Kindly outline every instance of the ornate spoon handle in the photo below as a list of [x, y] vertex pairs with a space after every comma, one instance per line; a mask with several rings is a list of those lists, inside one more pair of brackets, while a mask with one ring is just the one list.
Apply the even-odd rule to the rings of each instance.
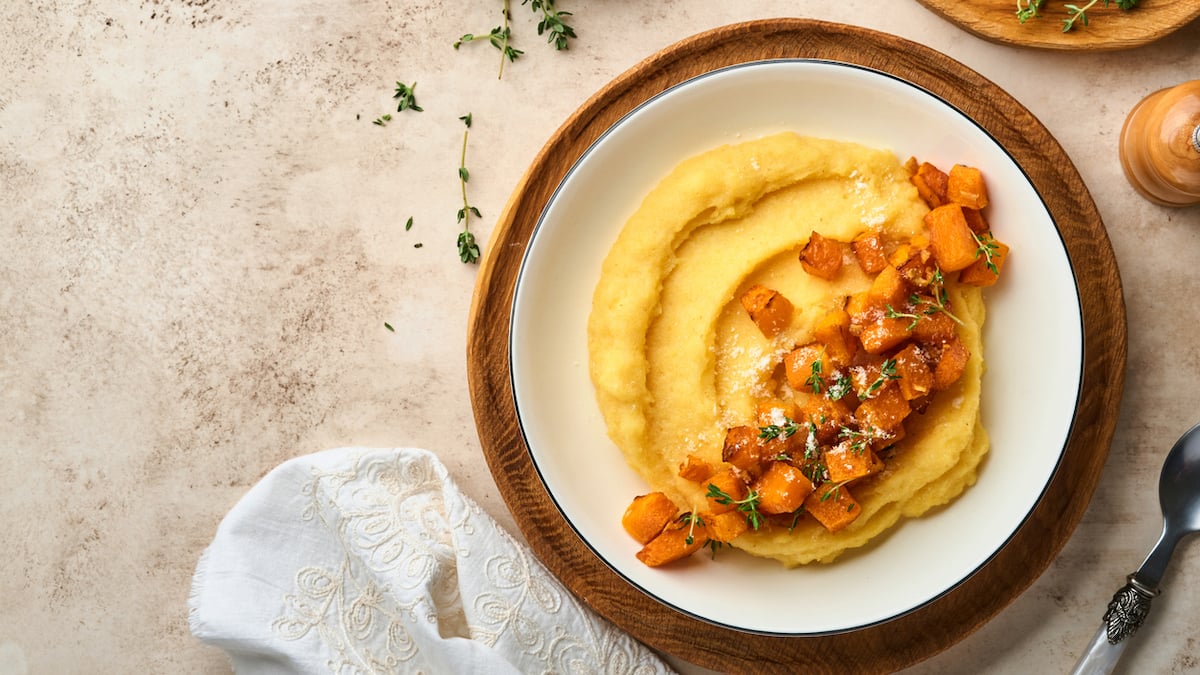
[[1131, 574], [1122, 588], [1116, 592], [1109, 604], [1100, 627], [1072, 671], [1072, 675], [1098, 675], [1111, 673], [1115, 667], [1128, 643], [1128, 638], [1132, 636], [1142, 624], [1149, 612], [1152, 600], [1161, 592], [1157, 589], [1149, 587], [1137, 580], [1136, 574]]

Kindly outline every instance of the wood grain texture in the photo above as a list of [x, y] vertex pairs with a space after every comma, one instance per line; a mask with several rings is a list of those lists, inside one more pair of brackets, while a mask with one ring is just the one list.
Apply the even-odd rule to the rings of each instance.
[[922, 5], [946, 20], [975, 35], [993, 42], [1017, 46], [1056, 50], [1083, 50], [1108, 51], [1132, 48], [1157, 40], [1180, 28], [1200, 16], [1200, 0], [1143, 0], [1131, 11], [1120, 10], [1114, 2], [1108, 8], [1099, 3], [1088, 10], [1089, 23], [1085, 26], [1078, 22], [1070, 32], [1062, 32], [1063, 23], [1070, 15], [1066, 4], [1086, 5], [1086, 0], [1069, 3], [1062, 0], [1047, 0], [1039, 16], [1022, 23], [1017, 19], [1015, 0], [917, 0]]
[[[980, 75], [939, 52], [897, 37], [855, 27], [800, 19], [774, 19], [727, 26], [686, 39], [642, 61], [592, 97], [551, 137], [520, 182], [495, 229], [482, 264], [471, 309], [467, 353], [470, 393], [484, 453], [502, 494], [535, 554], [584, 602], [628, 632], [652, 646], [702, 666], [727, 672], [875, 673], [897, 670], [929, 657], [967, 636], [1007, 605], [1044, 571], [1078, 524], [1096, 486], [1108, 454], [1122, 392], [1126, 358], [1126, 322], [1121, 283], [1109, 239], [1091, 196], [1069, 158], [1041, 123], [1018, 102]], [[557, 510], [540, 481], [518, 426], [508, 363], [509, 319], [521, 258], [543, 207], [574, 161], [619, 117], [655, 94], [689, 78], [728, 65], [774, 58], [811, 58], [841, 61], [888, 72], [932, 91], [976, 120], [1013, 155], [1044, 199], [1064, 241], [1077, 276], [1082, 305], [1085, 341], [1082, 392], [1077, 414], [1062, 462], [1038, 507], [1011, 540], [983, 569], [935, 602], [883, 625], [819, 638], [762, 636], [717, 627], [677, 612], [653, 600], [615, 575], [580, 541]]]

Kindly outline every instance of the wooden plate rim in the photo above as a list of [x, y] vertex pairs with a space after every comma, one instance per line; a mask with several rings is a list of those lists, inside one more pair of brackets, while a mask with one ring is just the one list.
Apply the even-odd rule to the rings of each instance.
[[1114, 6], [1106, 9], [1086, 26], [1080, 26], [1067, 33], [1061, 32], [1062, 20], [1069, 16], [1063, 3], [1047, 3], [1041, 17], [1020, 23], [1015, 14], [1016, 9], [1012, 0], [969, 1], [955, 0], [917, 0], [920, 4], [947, 21], [983, 39], [1006, 45], [1059, 51], [1111, 51], [1135, 48], [1158, 40], [1183, 27], [1200, 16], [1200, 3], [1181, 2], [1177, 0], [1142, 0], [1133, 11], [1120, 11]]
[[[801, 665], [813, 672], [889, 672], [914, 664], [958, 642], [999, 612], [1040, 576], [1070, 536], [1090, 501], [1108, 453], [1123, 388], [1126, 353], [1125, 308], [1115, 258], [1099, 213], [1071, 160], [1039, 121], [1008, 94], [950, 57], [902, 38], [862, 28], [806, 19], [772, 19], [729, 25], [693, 36], [661, 50], [620, 75], [581, 106], [551, 137], [518, 184], [494, 230], [481, 265], [469, 316], [467, 355], [469, 391], [481, 445], [500, 492], [534, 553], [583, 602], [624, 630], [653, 647], [702, 666], [728, 672], [789, 672]], [[914, 83], [957, 107], [998, 140], [1026, 172], [1055, 220], [1076, 274], [1084, 326], [1084, 368], [1076, 417], [1059, 468], [1032, 515], [989, 564], [936, 601], [894, 620], [852, 632], [816, 637], [762, 636], [719, 627], [668, 608], [627, 583], [595, 556], [566, 522], [541, 483], [518, 426], [508, 359], [509, 324], [515, 283], [526, 248], [544, 206], [577, 158], [620, 117], [659, 92], [697, 75], [734, 64], [777, 58], [815, 58], [873, 68]]]

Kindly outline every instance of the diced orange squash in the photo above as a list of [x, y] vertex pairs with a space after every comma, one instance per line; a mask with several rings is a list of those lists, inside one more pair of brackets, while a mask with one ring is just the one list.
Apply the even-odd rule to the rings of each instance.
[[971, 353], [960, 340], [955, 338], [944, 345], [934, 370], [934, 390], [938, 391], [947, 389], [960, 379], [964, 372]]
[[698, 483], [708, 480], [715, 473], [716, 468], [709, 462], [693, 454], [688, 454], [679, 469], [678, 475], [686, 480]]
[[882, 367], [886, 359], [882, 355], [872, 354], [861, 350], [849, 370], [854, 391], [858, 398], [865, 398], [869, 395], [872, 384], [881, 378], [886, 381], [882, 373]]
[[979, 169], [974, 167], [956, 164], [951, 169], [948, 175], [946, 195], [948, 201], [967, 207], [975, 209], [982, 209], [988, 205], [988, 196], [984, 179]]
[[880, 354], [887, 351], [909, 339], [912, 333], [912, 319], [905, 317], [893, 317], [881, 316], [876, 320], [863, 326], [859, 336], [860, 341], [865, 351], [872, 354]]
[[885, 432], [890, 432], [902, 424], [904, 420], [911, 412], [911, 406], [901, 393], [898, 385], [893, 381], [889, 381], [878, 389], [874, 396], [863, 401], [855, 411], [854, 416], [857, 420], [873, 429]]
[[864, 443], [857, 447], [850, 441], [843, 441], [837, 445], [826, 449], [823, 454], [823, 460], [828, 472], [829, 480], [834, 483], [843, 483], [861, 478], [877, 472], [883, 468], [883, 463], [868, 445]]
[[640, 543], [645, 544], [660, 534], [668, 524], [675, 520], [679, 514], [679, 510], [669, 497], [661, 492], [653, 492], [648, 494], [637, 496], [626, 510], [622, 518], [622, 524], [625, 530], [636, 540]]
[[786, 297], [774, 290], [761, 285], [756, 284], [746, 291], [741, 297], [741, 303], [760, 330], [766, 337], [774, 337], [790, 323], [794, 309], [793, 305]]
[[915, 156], [910, 156], [905, 162], [903, 166], [907, 172], [910, 176], [916, 173], [919, 167], [919, 163]]
[[804, 500], [813, 490], [813, 485], [800, 469], [785, 462], [778, 461], [770, 464], [760, 477], [750, 486], [759, 496], [758, 509], [763, 514], [781, 514], [793, 512], [803, 504]]
[[962, 207], [957, 204], [948, 204], [932, 210], [926, 214], [924, 220], [930, 232], [930, 244], [934, 258], [941, 270], [946, 273], [958, 271], [967, 267], [975, 261], [978, 251], [978, 246], [962, 212]]
[[981, 236], [984, 245], [995, 245], [990, 250], [990, 261], [995, 268], [994, 272], [988, 265], [989, 260], [987, 255], [980, 255], [973, 264], [964, 269], [960, 272], [959, 281], [966, 284], [981, 287], [987, 287], [995, 284], [1006, 260], [1010, 249], [1007, 245], [994, 239], [990, 238], [990, 234], [985, 234]]
[[889, 305], [896, 307], [900, 306], [909, 294], [904, 278], [896, 268], [889, 265], [884, 267], [874, 279], [868, 293], [868, 300], [871, 305], [881, 309]]
[[763, 455], [763, 448], [757, 428], [749, 426], [736, 426], [727, 430], [722, 452], [722, 459], [751, 476], [757, 476], [762, 473]]
[[857, 320], [855, 319], [860, 318], [870, 310], [869, 294], [868, 289], [855, 294], [848, 297], [845, 304], [845, 310], [850, 317], [852, 324]]
[[[761, 433], [761, 428], [774, 426], [783, 428], [798, 420], [798, 410], [795, 402], [778, 399], [764, 399], [756, 402], [756, 423], [759, 428], [755, 431]], [[790, 455], [802, 442], [802, 437], [794, 433], [790, 434], [781, 433], [774, 438], [769, 440], [759, 439], [762, 446], [761, 458], [764, 462], [773, 457], [784, 455]]]
[[832, 280], [836, 278], [842, 267], [844, 256], [844, 245], [840, 242], [825, 237], [814, 231], [799, 255], [799, 259], [803, 268], [810, 274], [826, 280]]
[[857, 349], [857, 343], [850, 331], [851, 319], [849, 313], [839, 308], [830, 311], [819, 320], [815, 326], [813, 335], [816, 341], [824, 344], [825, 350], [825, 356], [828, 361], [822, 371], [827, 375], [835, 369], [849, 365], [853, 358]]
[[910, 288], [917, 289], [922, 289], [928, 286], [932, 281], [937, 268], [931, 249], [927, 247], [913, 248], [908, 259], [897, 267], [899, 274]]
[[947, 203], [947, 191], [949, 178], [947, 174], [931, 164], [926, 162], [920, 164], [915, 174], [909, 179], [916, 188], [920, 197], [932, 209]]
[[896, 363], [896, 373], [899, 377], [897, 383], [900, 391], [906, 400], [911, 401], [931, 393], [933, 386], [933, 374], [920, 347], [913, 343], [909, 343], [893, 356]]
[[967, 207], [963, 207], [963, 213], [964, 217], [970, 229], [977, 234], [982, 234], [990, 231], [990, 226], [980, 210]]
[[[823, 391], [826, 385], [824, 355], [824, 348], [820, 343], [815, 342], [797, 347], [784, 356], [783, 363], [785, 376], [790, 387], [797, 391], [804, 390], [819, 393]], [[814, 364], [821, 363], [814, 369]]]
[[845, 485], [834, 483], [825, 483], [818, 487], [805, 499], [804, 504], [805, 511], [810, 514], [830, 532], [836, 532], [844, 528], [856, 519], [861, 511], [861, 508]]
[[732, 503], [743, 500], [748, 496], [748, 488], [745, 482], [741, 479], [733, 468], [727, 468], [716, 473], [709, 479], [707, 489], [714, 487], [729, 498], [730, 503], [724, 503], [719, 497], [707, 497], [709, 510], [714, 513], [722, 513], [736, 509], [738, 504]]
[[883, 244], [882, 238], [877, 232], [869, 231], [861, 234], [853, 240], [851, 246], [860, 268], [867, 274], [877, 274], [889, 263]]
[[850, 423], [853, 410], [852, 405], [857, 405], [856, 399], [852, 394], [835, 401], [822, 395], [818, 396], [810, 393], [797, 394], [796, 400], [800, 417], [812, 425], [813, 429], [805, 428], [797, 433], [797, 447], [805, 447], [810, 430], [815, 433], [817, 443], [823, 445], [835, 442], [840, 428]]
[[919, 320], [913, 331], [913, 339], [925, 346], [939, 346], [951, 340], [955, 339], [957, 335], [955, 322], [945, 312], [935, 312], [927, 315], [922, 312]]
[[737, 511], [729, 511], [724, 513], [716, 514], [707, 511], [701, 515], [709, 539], [724, 543], [730, 542], [751, 529], [744, 515]]
[[699, 522], [685, 522], [677, 519], [673, 524], [647, 543], [635, 556], [649, 567], [658, 567], [686, 557], [703, 547], [709, 541], [705, 525]]

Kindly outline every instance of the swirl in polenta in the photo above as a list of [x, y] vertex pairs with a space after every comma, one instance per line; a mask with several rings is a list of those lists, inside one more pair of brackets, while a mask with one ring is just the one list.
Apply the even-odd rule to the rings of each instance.
[[952, 501], [973, 483], [990, 443], [980, 420], [985, 288], [996, 282], [1009, 249], [993, 237], [986, 217], [987, 191], [979, 170], [956, 164], [949, 172], [861, 145], [784, 133], [714, 149], [682, 162], [651, 191], [621, 231], [604, 262], [588, 322], [589, 370], [609, 436], [650, 488], [634, 500], [622, 519], [625, 529], [644, 547], [636, 555], [649, 566], [672, 563], [705, 546], [727, 545], [792, 566], [833, 560], [899, 523]]

